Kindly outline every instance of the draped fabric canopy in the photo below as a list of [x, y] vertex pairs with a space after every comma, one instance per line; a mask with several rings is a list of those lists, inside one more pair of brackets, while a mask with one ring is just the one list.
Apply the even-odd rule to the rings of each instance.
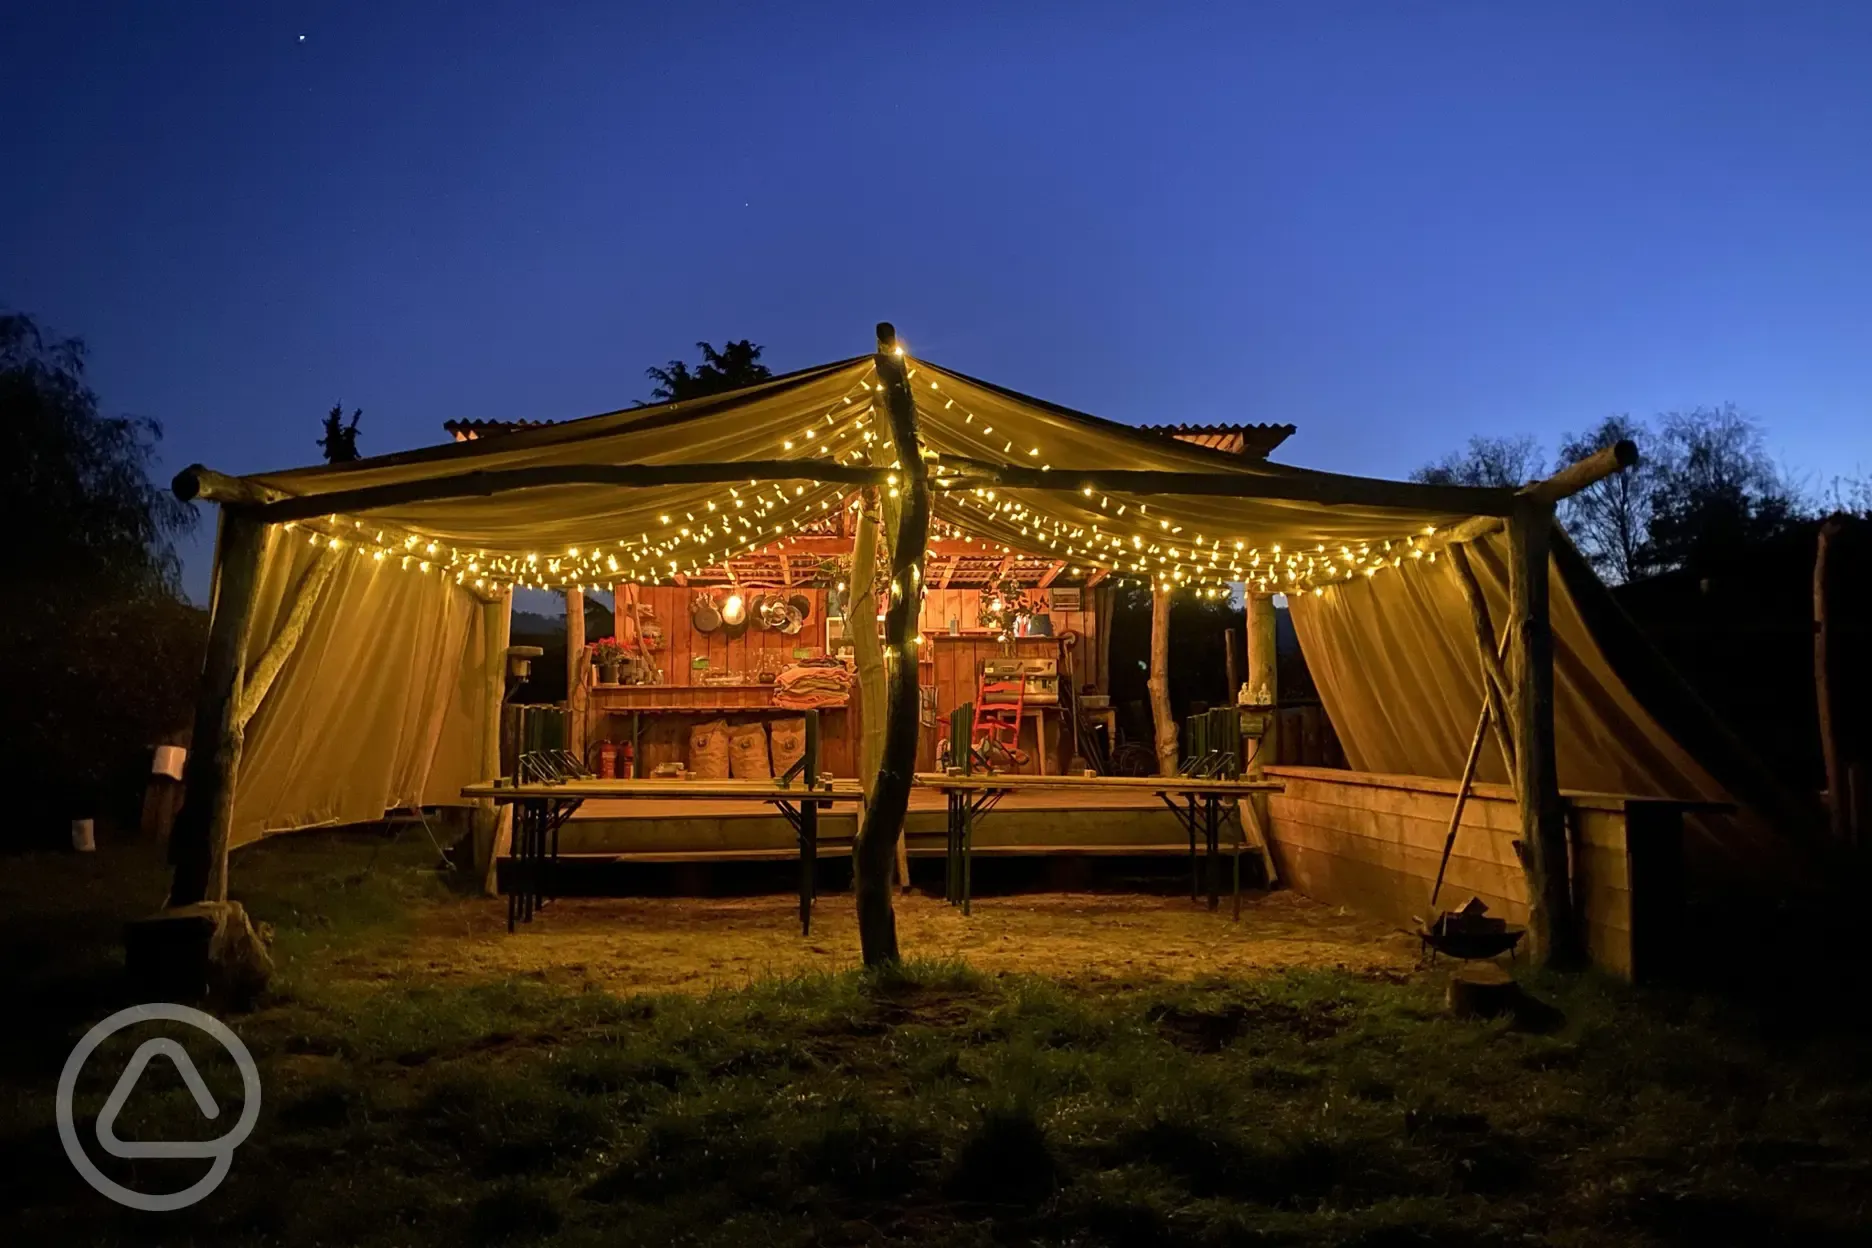
[[[871, 355], [790, 374], [731, 394], [617, 412], [340, 465], [258, 474], [247, 482], [282, 495], [334, 500], [332, 513], [303, 520], [270, 548], [254, 650], [278, 627], [283, 599], [309, 559], [338, 545], [344, 565], [319, 601], [307, 633], [250, 729], [233, 833], [236, 843], [276, 829], [372, 817], [399, 801], [449, 802], [477, 759], [486, 648], [475, 599], [506, 585], [589, 585], [699, 573], [726, 557], [786, 539], [845, 503], [855, 487], [824, 465], [885, 471], [902, 468], [904, 448], [892, 446]], [[939, 535], [983, 540], [1069, 564], [1063, 583], [1096, 575], [1138, 576], [1177, 584], [1238, 583], [1291, 593], [1300, 640], [1349, 757], [1361, 769], [1455, 777], [1481, 701], [1472, 633], [1459, 589], [1431, 553], [1431, 536], [1471, 518], [1462, 491], [1396, 486], [1381, 503], [1296, 498], [1349, 479], [1232, 456], [1065, 409], [914, 359], [909, 368]], [[1553, 584], [1561, 782], [1572, 786], [1725, 801], [1733, 790], [1658, 721], [1604, 658], [1564, 579]], [[567, 482], [494, 492], [502, 473], [545, 468], [767, 464], [780, 459], [793, 468], [729, 481], [633, 486]], [[1080, 475], [1117, 470], [1239, 476], [1239, 491], [1196, 494], [1121, 494], [1080, 482]], [[1506, 614], [1501, 552], [1480, 544], [1490, 595]], [[386, 486], [447, 495], [345, 507]], [[1044, 490], [1030, 477], [999, 486], [988, 478], [1008, 469], [1043, 473]]]

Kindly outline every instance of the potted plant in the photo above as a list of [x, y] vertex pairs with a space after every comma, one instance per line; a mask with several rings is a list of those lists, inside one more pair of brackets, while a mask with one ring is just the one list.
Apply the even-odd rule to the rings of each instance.
[[619, 670], [626, 657], [626, 650], [615, 637], [607, 637], [590, 644], [591, 661], [599, 673], [601, 684], [619, 684]]

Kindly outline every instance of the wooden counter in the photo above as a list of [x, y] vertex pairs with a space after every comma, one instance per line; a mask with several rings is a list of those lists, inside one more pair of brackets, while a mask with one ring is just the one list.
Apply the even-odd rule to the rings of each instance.
[[[588, 739], [636, 743], [636, 775], [647, 776], [659, 763], [687, 763], [689, 729], [714, 717], [734, 722], [762, 722], [803, 715], [805, 710], [774, 704], [772, 684], [744, 685], [598, 685], [591, 690], [590, 704], [593, 720]], [[842, 777], [855, 777], [856, 714], [853, 706], [816, 707], [821, 713], [821, 769]]]

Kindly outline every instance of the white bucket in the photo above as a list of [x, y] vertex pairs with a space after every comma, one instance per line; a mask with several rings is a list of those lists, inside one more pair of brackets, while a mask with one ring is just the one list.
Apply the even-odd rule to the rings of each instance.
[[80, 852], [92, 852], [96, 849], [93, 819], [73, 819], [71, 827], [73, 848]]
[[160, 745], [155, 747], [151, 774], [163, 776], [179, 781], [183, 778], [183, 774], [187, 751], [183, 747], [172, 745]]

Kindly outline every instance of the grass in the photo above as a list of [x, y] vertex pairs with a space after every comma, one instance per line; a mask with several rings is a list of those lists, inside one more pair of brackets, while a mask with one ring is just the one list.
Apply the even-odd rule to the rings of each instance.
[[[150, 904], [157, 864], [128, 854], [11, 860], [4, 890], [8, 997], [19, 1019], [0, 1042], [9, 1112], [0, 1128], [0, 1241], [10, 1243], [806, 1245], [884, 1243], [1113, 1245], [1333, 1244], [1378, 1245], [1861, 1243], [1872, 1162], [1872, 1056], [1864, 1043], [1718, 998], [1636, 992], [1592, 977], [1531, 983], [1566, 1020], [1547, 1035], [1444, 1016], [1433, 979], [1305, 973], [1258, 980], [1167, 982], [1120, 990], [916, 960], [889, 974], [803, 975], [703, 997], [621, 997], [526, 979], [441, 984], [415, 969], [385, 978], [348, 974], [351, 952], [396, 943], [416, 915], [457, 904], [414, 846], [322, 835], [283, 839], [246, 854], [236, 869], [253, 914], [276, 927], [280, 977], [260, 1010], [229, 1020], [261, 1064], [265, 1109], [222, 1189], [189, 1211], [159, 1216], [122, 1211], [83, 1187], [60, 1150], [48, 1095], [73, 1038], [117, 1003], [117, 923]], [[122, 1117], [123, 1138], [212, 1136], [180, 1082], [156, 1063]], [[201, 1173], [202, 1163], [102, 1161], [108, 1171], [151, 1190], [175, 1190]], [[229, 1064], [181, 1033], [223, 1105], [239, 1100]], [[81, 1112], [96, 1113], [115, 1075], [95, 1060], [81, 1086]]]

